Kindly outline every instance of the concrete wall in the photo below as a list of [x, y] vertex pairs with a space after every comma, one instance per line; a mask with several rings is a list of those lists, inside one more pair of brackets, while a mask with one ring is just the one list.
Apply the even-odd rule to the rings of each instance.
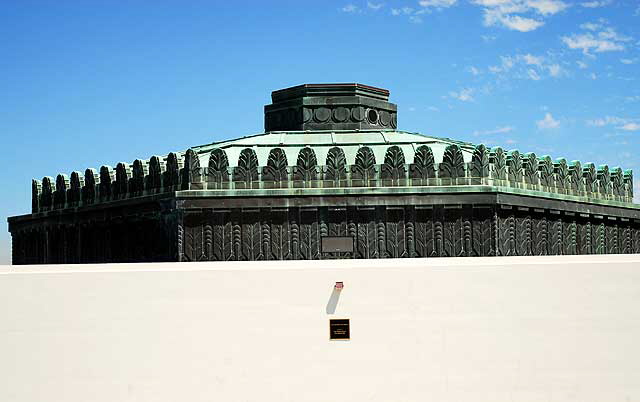
[[[608, 255], [604, 256], [528, 257], [272, 262], [0, 267], [0, 401], [279, 401], [493, 401], [640, 401], [640, 255]], [[351, 341], [330, 341], [328, 323], [330, 317], [351, 319]], [[344, 281], [344, 291], [332, 291], [335, 281]]]

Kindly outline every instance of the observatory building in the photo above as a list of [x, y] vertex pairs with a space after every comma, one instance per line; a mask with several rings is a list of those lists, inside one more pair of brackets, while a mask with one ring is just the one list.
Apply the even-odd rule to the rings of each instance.
[[389, 102], [389, 91], [360, 84], [307, 84], [272, 92], [272, 104], [265, 106], [265, 132], [143, 159], [32, 180], [32, 213], [9, 218], [14, 264], [259, 260], [538, 255], [640, 253], [640, 206], [632, 203], [633, 179], [630, 170], [487, 146], [397, 130], [397, 106]]

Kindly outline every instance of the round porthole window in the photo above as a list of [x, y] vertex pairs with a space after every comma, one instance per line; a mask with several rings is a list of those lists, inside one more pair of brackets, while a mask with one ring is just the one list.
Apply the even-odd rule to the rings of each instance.
[[367, 117], [370, 123], [373, 124], [377, 123], [378, 119], [378, 115], [377, 111], [373, 109], [369, 109], [367, 113]]

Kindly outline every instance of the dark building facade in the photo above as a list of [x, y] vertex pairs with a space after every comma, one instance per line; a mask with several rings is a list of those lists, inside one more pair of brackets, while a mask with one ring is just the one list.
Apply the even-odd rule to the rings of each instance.
[[373, 258], [640, 253], [640, 207], [633, 203], [633, 172], [621, 168], [505, 150], [397, 130], [397, 106], [388, 102], [389, 91], [358, 84], [313, 84], [272, 92], [272, 104], [265, 106], [265, 133], [191, 148], [185, 151], [106, 166], [32, 181], [32, 213], [9, 218], [14, 264], [72, 263]]

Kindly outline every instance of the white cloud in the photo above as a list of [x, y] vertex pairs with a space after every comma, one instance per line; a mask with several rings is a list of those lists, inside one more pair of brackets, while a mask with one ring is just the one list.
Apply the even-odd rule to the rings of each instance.
[[526, 64], [531, 65], [536, 65], [540, 66], [542, 64], [543, 58], [539, 56], [534, 56], [530, 54], [527, 54], [522, 56], [523, 59]]
[[418, 3], [423, 7], [428, 8], [430, 7], [439, 9], [442, 8], [447, 8], [456, 5], [457, 1], [458, 0], [422, 0]]
[[633, 58], [635, 59], [620, 59], [620, 61], [621, 63], [629, 65], [630, 64], [635, 64], [638, 60], [638, 58]]
[[451, 91], [449, 94], [450, 97], [458, 100], [467, 102], [474, 101], [473, 95], [474, 91], [474, 89], [470, 88], [465, 88], [458, 91]]
[[561, 37], [564, 44], [571, 49], [581, 49], [585, 55], [592, 56], [590, 53], [592, 51], [597, 53], [615, 51], [621, 51], [625, 50], [625, 42], [629, 42], [633, 38], [618, 34], [614, 28], [605, 26], [607, 20], [600, 18], [597, 23], [594, 22], [581, 24], [580, 27], [587, 32], [578, 33], [574, 33], [570, 35]]
[[596, 31], [602, 28], [602, 25], [598, 23], [584, 23], [580, 25], [580, 28], [585, 30]]
[[616, 129], [624, 131], [640, 131], [640, 119], [636, 118], [623, 118], [615, 116], [606, 116], [603, 118], [599, 118], [591, 120], [587, 120], [587, 125], [598, 127], [615, 126]]
[[585, 62], [581, 61], [576, 61], [577, 64], [580, 69], [586, 69], [588, 66]]
[[616, 128], [626, 131], [640, 131], [640, 124], [634, 122], [630, 122]]
[[401, 7], [403, 8], [395, 9], [391, 9], [392, 16], [393, 15], [397, 16], [400, 15], [409, 15], [413, 14], [414, 10], [413, 8], [409, 7]]
[[559, 77], [563, 71], [559, 64], [553, 64], [548, 66], [547, 67], [549, 74], [553, 77]]
[[418, 24], [422, 23], [423, 21], [422, 17], [419, 15], [411, 15], [410, 17], [409, 15], [409, 20], [411, 23]]
[[348, 13], [354, 13], [358, 11], [359, 9], [356, 5], [352, 4], [347, 4], [347, 5], [341, 8], [341, 11]]
[[501, 26], [505, 28], [522, 32], [527, 32], [532, 31], [544, 25], [543, 18], [556, 14], [570, 6], [561, 0], [470, 0], [474, 4], [483, 7], [484, 14], [483, 21], [485, 26]]
[[367, 7], [376, 11], [383, 7], [385, 5], [382, 3], [373, 3], [369, 1], [367, 3]]
[[475, 76], [482, 74], [482, 71], [479, 69], [473, 66], [470, 66], [468, 69], [469, 72]]
[[540, 76], [539, 75], [536, 71], [532, 69], [528, 69], [527, 72], [528, 75], [530, 79], [537, 81], [540, 80]]
[[544, 118], [543, 119], [536, 122], [537, 127], [542, 130], [549, 129], [555, 129], [559, 127], [560, 126], [560, 122], [554, 119], [551, 113], [546, 113]]
[[493, 41], [497, 39], [497, 37], [496, 36], [488, 35], [481, 35], [482, 40], [486, 43], [492, 42]]
[[636, 95], [632, 96], [629, 96], [625, 97], [625, 100], [628, 102], [633, 102], [640, 101], [640, 95]]
[[434, 106], [430, 106], [426, 108], [431, 111], [436, 112], [440, 111], [440, 109]]
[[589, 54], [589, 51], [594, 50], [596, 53], [614, 51], [621, 51], [626, 48], [623, 44], [608, 40], [600, 39], [589, 33], [585, 34], [573, 34], [570, 36], [566, 36], [562, 37], [562, 41], [571, 49], [581, 49], [584, 54]]
[[592, 72], [589, 77], [593, 80], [597, 79], [597, 75], [596, 74]]
[[608, 5], [612, 3], [612, 0], [605, 0], [597, 1], [598, 0], [594, 1], [584, 2], [580, 3], [581, 6], [587, 8], [594, 8], [603, 7]]
[[512, 126], [503, 126], [501, 127], [497, 127], [496, 129], [483, 131], [476, 131], [472, 134], [475, 136], [488, 135], [499, 134], [503, 134], [508, 133], [516, 129]]
[[543, 56], [528, 54], [519, 54], [511, 56], [500, 56], [501, 64], [487, 67], [489, 72], [497, 75], [502, 79], [511, 78], [537, 80], [543, 79], [548, 76], [553, 77], [560, 77], [566, 74], [565, 70], [557, 63], [548, 60], [549, 57], [553, 58], [553, 55]]

